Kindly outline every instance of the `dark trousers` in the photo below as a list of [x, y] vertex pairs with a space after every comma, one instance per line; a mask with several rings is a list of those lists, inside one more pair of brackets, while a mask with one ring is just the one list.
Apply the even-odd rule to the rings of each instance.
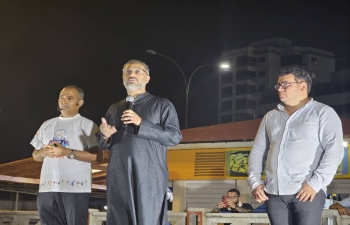
[[266, 193], [266, 194], [269, 199], [265, 203], [266, 208], [271, 225], [320, 225], [321, 223], [322, 214], [326, 196], [323, 190], [320, 190], [316, 195], [312, 202], [308, 201], [304, 202], [299, 201], [296, 197], [296, 194], [292, 195], [274, 195]]
[[38, 211], [39, 211], [41, 225], [86, 225], [88, 218], [88, 211], [89, 199], [90, 193], [73, 193], [51, 192], [44, 192], [38, 193], [37, 202]]

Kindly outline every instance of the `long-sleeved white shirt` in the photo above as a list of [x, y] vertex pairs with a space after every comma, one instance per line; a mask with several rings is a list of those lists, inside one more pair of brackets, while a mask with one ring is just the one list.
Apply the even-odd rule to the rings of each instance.
[[348, 211], [350, 208], [350, 197], [344, 199], [343, 200], [338, 202], [338, 204], [342, 205], [342, 206], [347, 208]]
[[266, 114], [262, 120], [253, 145], [249, 158], [248, 183], [252, 190], [262, 183], [261, 176], [264, 166], [266, 171], [265, 186], [265, 191], [270, 194], [281, 195], [289, 195], [297, 193], [301, 188], [305, 181], [317, 192], [322, 188], [326, 194], [326, 188], [331, 182], [344, 155], [342, 126], [340, 119], [334, 110], [330, 107], [313, 100], [311, 97], [308, 103], [289, 116], [285, 110], [284, 106], [279, 104], [276, 109], [272, 110]]

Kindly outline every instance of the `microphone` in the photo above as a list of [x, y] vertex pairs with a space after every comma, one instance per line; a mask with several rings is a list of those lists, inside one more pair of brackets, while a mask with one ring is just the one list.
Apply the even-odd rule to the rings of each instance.
[[134, 99], [135, 98], [131, 96], [127, 96], [126, 99], [126, 106], [125, 110], [132, 109], [133, 107]]
[[[125, 110], [131, 109], [131, 111], [133, 107], [134, 97], [130, 96], [127, 96], [126, 99], [126, 105]], [[123, 127], [127, 127], [129, 125], [125, 124], [123, 124], [122, 123]], [[133, 124], [129, 124], [132, 126], [133, 126]]]

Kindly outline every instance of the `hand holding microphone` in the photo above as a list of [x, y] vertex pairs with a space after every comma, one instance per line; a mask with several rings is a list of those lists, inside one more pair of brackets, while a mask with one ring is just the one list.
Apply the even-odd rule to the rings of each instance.
[[125, 125], [132, 124], [136, 124], [134, 125], [139, 126], [141, 123], [141, 117], [137, 115], [134, 111], [130, 110], [125, 110], [122, 115], [121, 118], [121, 119]]
[[130, 96], [127, 96], [126, 99], [126, 106], [125, 110], [130, 110], [128, 109], [132, 110], [134, 101], [134, 97]]
[[125, 125], [132, 124], [136, 124], [134, 125], [139, 126], [141, 122], [141, 117], [132, 110], [133, 106], [134, 98], [131, 96], [127, 96], [126, 101], [126, 108], [121, 117], [121, 119]]

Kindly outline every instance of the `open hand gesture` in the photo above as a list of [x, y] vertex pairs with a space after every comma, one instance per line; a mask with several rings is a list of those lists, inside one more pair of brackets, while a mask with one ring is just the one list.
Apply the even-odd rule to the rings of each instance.
[[105, 138], [110, 138], [113, 134], [117, 132], [117, 130], [114, 126], [110, 126], [107, 122], [105, 118], [102, 117], [101, 119], [102, 123], [100, 125], [100, 130], [102, 134], [103, 134]]

